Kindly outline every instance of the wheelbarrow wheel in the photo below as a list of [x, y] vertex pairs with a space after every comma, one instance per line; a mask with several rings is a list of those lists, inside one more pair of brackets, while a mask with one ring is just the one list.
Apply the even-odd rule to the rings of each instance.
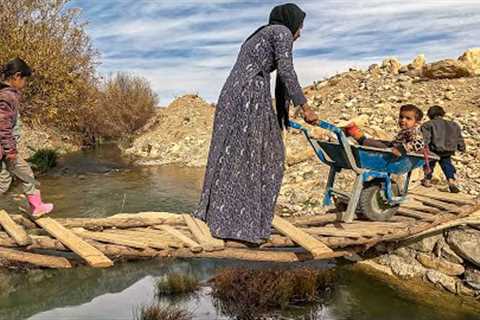
[[[392, 218], [399, 209], [398, 205], [393, 206], [388, 203], [383, 191], [382, 185], [377, 183], [365, 187], [362, 191], [360, 197], [358, 208], [359, 213], [368, 219], [374, 221], [386, 221]], [[399, 189], [394, 187], [393, 190]]]

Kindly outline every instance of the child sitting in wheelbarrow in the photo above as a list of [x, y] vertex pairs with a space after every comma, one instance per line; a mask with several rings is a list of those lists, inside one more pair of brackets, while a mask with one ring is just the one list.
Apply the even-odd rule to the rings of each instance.
[[420, 127], [421, 121], [423, 117], [423, 112], [416, 106], [412, 104], [401, 105], [398, 122], [400, 129], [394, 140], [390, 142], [367, 138], [357, 125], [353, 122], [348, 125], [344, 128], [345, 134], [352, 137], [361, 145], [379, 148], [392, 148], [392, 152], [395, 156], [399, 157], [411, 152], [416, 153], [422, 153], [425, 147], [424, 140]]

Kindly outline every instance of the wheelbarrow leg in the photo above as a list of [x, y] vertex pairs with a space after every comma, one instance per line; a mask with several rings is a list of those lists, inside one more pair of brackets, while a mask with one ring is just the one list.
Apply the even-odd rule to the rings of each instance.
[[346, 223], [352, 222], [355, 217], [355, 214], [356, 210], [360, 197], [361, 192], [363, 187], [363, 176], [362, 174], [358, 174], [354, 183], [353, 189], [350, 200], [349, 201], [347, 209], [345, 212], [341, 212], [337, 214], [337, 220], [343, 222], [348, 222]]
[[324, 195], [323, 204], [324, 206], [328, 206], [332, 204], [332, 191], [334, 184], [334, 182], [337, 171], [332, 165], [330, 168], [328, 179], [327, 182], [326, 190]]

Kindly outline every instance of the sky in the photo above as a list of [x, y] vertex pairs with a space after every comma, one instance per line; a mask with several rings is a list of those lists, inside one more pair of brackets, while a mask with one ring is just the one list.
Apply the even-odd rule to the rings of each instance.
[[[224, 83], [234, 63], [243, 40], [259, 27], [267, 22], [270, 10], [276, 5], [286, 1], [264, 0], [250, 1], [227, 0], [73, 0], [67, 6], [81, 8], [81, 19], [88, 22], [87, 31], [92, 39], [94, 47], [100, 51], [99, 72], [104, 75], [110, 75], [118, 71], [133, 73], [148, 79], [160, 99], [160, 105], [167, 105], [174, 98], [187, 93], [197, 93], [210, 102], [215, 102]], [[300, 82], [304, 86], [352, 67], [364, 68], [373, 63], [380, 63], [385, 57], [396, 57], [403, 63], [409, 63], [417, 54], [424, 53], [428, 63], [445, 58], [456, 58], [469, 48], [480, 47], [480, 0], [305, 0], [296, 2], [307, 14], [301, 38], [294, 44], [294, 64]]]

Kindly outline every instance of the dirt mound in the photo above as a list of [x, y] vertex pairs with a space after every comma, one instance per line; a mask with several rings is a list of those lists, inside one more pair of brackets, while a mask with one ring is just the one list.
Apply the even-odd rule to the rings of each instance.
[[205, 166], [208, 154], [208, 150], [211, 134], [214, 110], [212, 106], [196, 95], [187, 95], [176, 99], [169, 106], [158, 111], [156, 115], [139, 131], [131, 146], [125, 150], [125, 154], [135, 156], [138, 160], [138, 164], [151, 165], [158, 165], [173, 164], [194, 167], [200, 167]]

